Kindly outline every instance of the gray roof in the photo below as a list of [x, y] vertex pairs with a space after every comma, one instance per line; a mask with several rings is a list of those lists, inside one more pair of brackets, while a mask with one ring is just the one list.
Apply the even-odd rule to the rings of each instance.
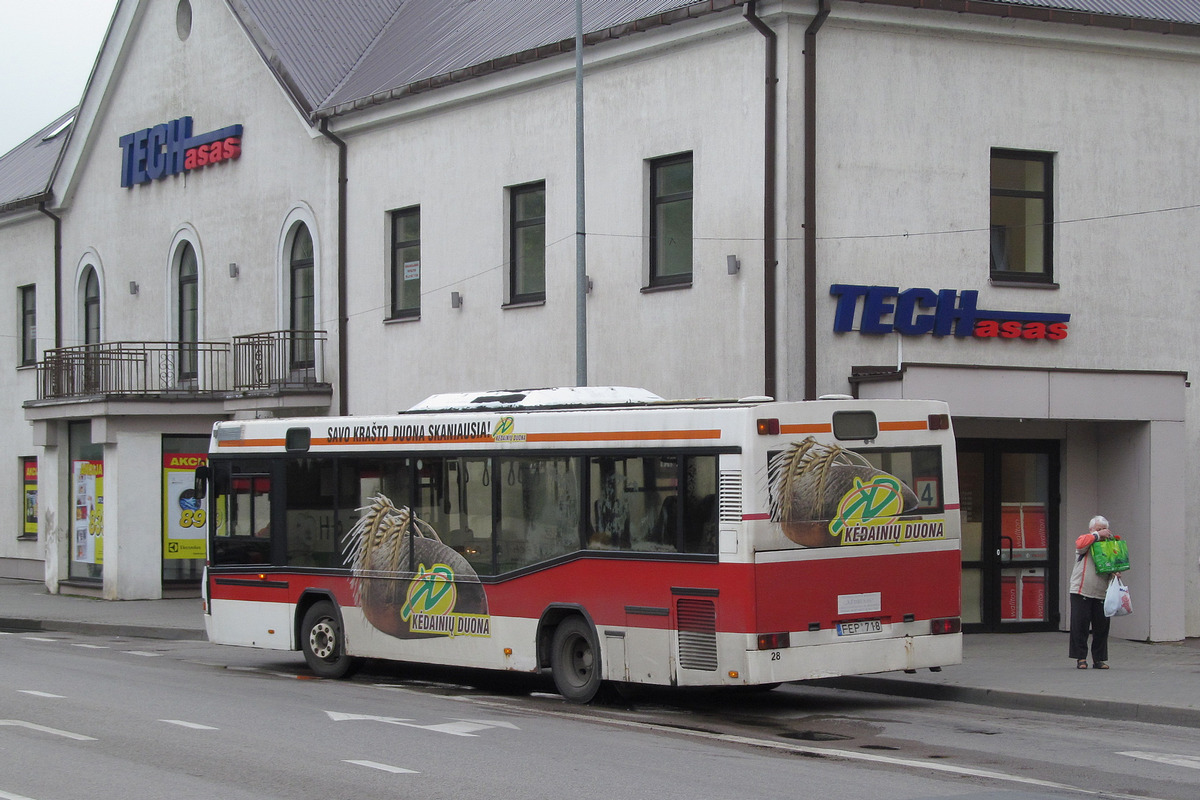
[[76, 112], [73, 108], [0, 158], [0, 212], [36, 204], [49, 198], [51, 181], [60, 155], [66, 142]]
[[[327, 0], [227, 0], [281, 81], [291, 91], [300, 107], [315, 118], [337, 115], [521, 63], [573, 50], [575, 0], [339, 0], [337, 14], [329, 14]], [[937, 0], [859, 0], [870, 3], [1026, 17], [1056, 21], [1200, 35], [1200, 4], [1194, 0]], [[584, 27], [591, 42], [744, 5], [744, 0], [584, 0]]]

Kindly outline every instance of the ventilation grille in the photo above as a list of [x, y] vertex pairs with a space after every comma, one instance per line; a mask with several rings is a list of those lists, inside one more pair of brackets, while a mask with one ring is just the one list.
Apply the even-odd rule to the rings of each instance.
[[679, 647], [679, 664], [681, 668], [696, 670], [715, 671], [718, 665], [716, 639], [716, 610], [714, 601], [706, 600], [681, 598], [676, 601]]
[[738, 523], [742, 522], [742, 474], [740, 470], [722, 470], [719, 476], [719, 516], [721, 522]]

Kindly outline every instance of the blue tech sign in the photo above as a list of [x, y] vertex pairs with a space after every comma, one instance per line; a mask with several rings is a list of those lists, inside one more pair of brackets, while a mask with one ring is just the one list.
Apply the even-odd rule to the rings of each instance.
[[191, 116], [186, 116], [175, 120], [120, 137], [119, 142], [122, 152], [121, 185], [125, 187], [146, 183], [183, 172], [239, 158], [241, 153], [241, 140], [243, 128], [240, 124], [193, 136]]
[[1067, 337], [1070, 314], [986, 310], [977, 307], [978, 291], [946, 289], [936, 292], [927, 288], [910, 288], [900, 292], [899, 287], [832, 284], [829, 293], [838, 298], [833, 329], [838, 332], [852, 332], [857, 314], [860, 333], [878, 335], [894, 332], [904, 335], [923, 335], [988, 338], [1061, 340]]

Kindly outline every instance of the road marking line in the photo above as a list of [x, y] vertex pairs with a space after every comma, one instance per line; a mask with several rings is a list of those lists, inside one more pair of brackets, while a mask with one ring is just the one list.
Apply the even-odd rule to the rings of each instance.
[[54, 642], [59, 641], [58, 639], [46, 637], [25, 636], [21, 638], [29, 641], [48, 642]]
[[64, 698], [66, 696], [33, 690], [18, 690], [19, 692], [35, 696], [47, 698], [60, 699]]
[[0, 800], [31, 800], [33, 799], [24, 796], [5, 792], [0, 789]]
[[356, 765], [375, 769], [396, 774], [419, 774], [417, 771], [366, 760], [346, 760], [344, 762]]
[[10, 726], [19, 727], [60, 736], [80, 741], [97, 741], [94, 737], [84, 735], [43, 726], [19, 720], [0, 720], [0, 726]]
[[104, 646], [100, 645], [84, 643], [72, 643], [72, 646], [89, 649], [109, 649], [108, 646]]
[[157, 653], [145, 651], [123, 651], [125, 654], [146, 657], [157, 657], [161, 656], [161, 653]]
[[[653, 731], [667, 734], [719, 741], [800, 754], [884, 764], [1064, 791], [1104, 798], [1108, 800], [1157, 800], [1143, 795], [1132, 795], [1099, 790], [1092, 790], [1054, 782], [956, 765], [846, 750], [816, 747], [729, 734], [723, 734], [615, 718], [590, 716], [567, 711], [539, 709], [537, 713], [564, 718]], [[462, 697], [457, 699], [478, 705], [512, 710], [510, 705], [480, 698]], [[559, 700], [558, 695], [549, 695]]]
[[1135, 758], [1175, 766], [1185, 767], [1195, 769], [1200, 769], [1200, 757], [1187, 755], [1156, 753], [1140, 751], [1125, 751], [1117, 754]]
[[202, 730], [219, 730], [219, 728], [201, 724], [181, 720], [165, 719], [159, 719], [160, 722], [171, 724], [193, 729]]

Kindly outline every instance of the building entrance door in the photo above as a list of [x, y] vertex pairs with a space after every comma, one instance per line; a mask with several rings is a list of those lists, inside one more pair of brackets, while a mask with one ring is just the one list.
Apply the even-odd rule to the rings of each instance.
[[958, 452], [962, 529], [962, 579], [964, 631], [1013, 632], [1057, 629], [1059, 611], [1057, 606], [1059, 442], [1048, 440], [982, 440], [960, 439]]

